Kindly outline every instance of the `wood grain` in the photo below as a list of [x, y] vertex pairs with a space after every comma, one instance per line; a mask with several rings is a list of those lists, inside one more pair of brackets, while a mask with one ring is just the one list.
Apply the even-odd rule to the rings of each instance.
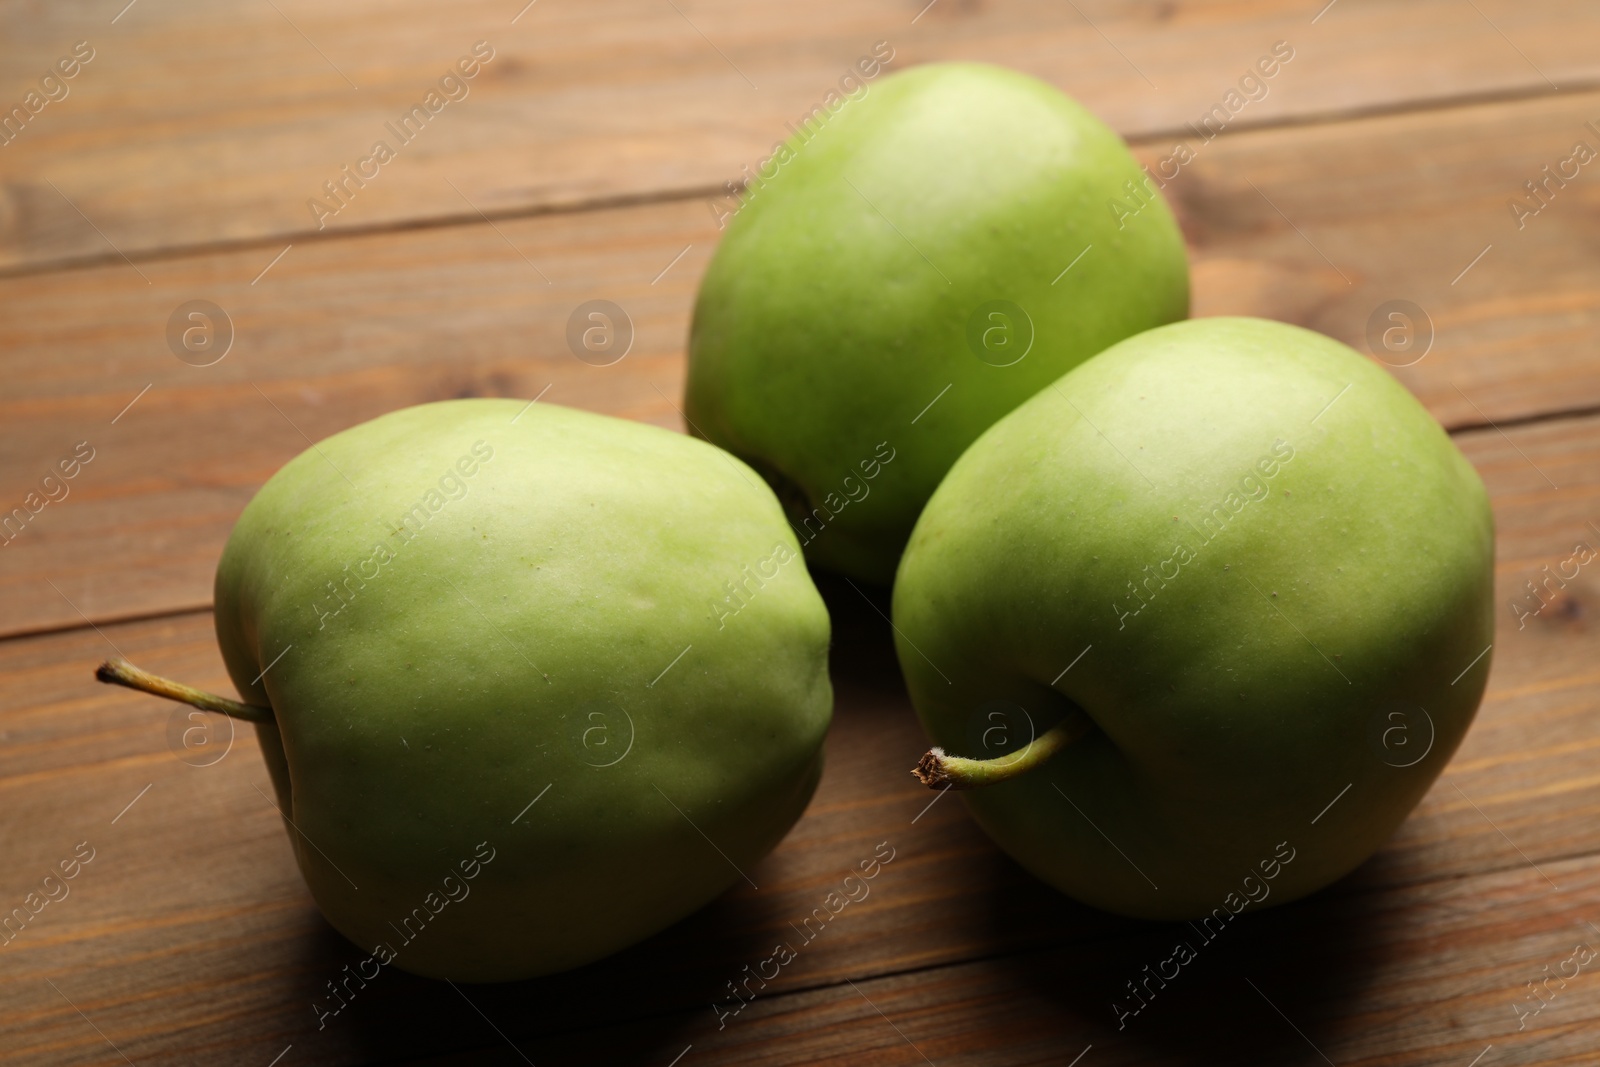
[[[1234, 973], [1257, 982], [1340, 1063], [1420, 1064], [1441, 1051], [1508, 1042], [1521, 985], [1569, 952], [1600, 871], [1595, 634], [1588, 622], [1600, 589], [1589, 569], [1522, 628], [1508, 603], [1523, 581], [1583, 539], [1600, 490], [1600, 417], [1463, 433], [1457, 437], [1492, 489], [1500, 538], [1498, 627], [1487, 699], [1473, 730], [1424, 802], [1372, 862], [1322, 895], [1241, 925], [1239, 943], [1204, 961], [1227, 976], [1194, 974], [1173, 1016], [1121, 1040], [1106, 1005], [1172, 936], [1172, 928], [1127, 922], [1071, 903], [1022, 873], [980, 835], [954, 798], [935, 799], [905, 772], [923, 743], [901, 686], [881, 610], [844, 583], [822, 580], [836, 629], [833, 669], [838, 701], [822, 788], [796, 830], [751, 874], [761, 889], [737, 888], [683, 924], [607, 962], [547, 981], [467, 989], [474, 1003], [540, 1062], [665, 1062], [685, 1046], [728, 1062], [898, 1062], [909, 1053], [846, 983], [852, 980], [936, 1062], [1064, 1062], [1089, 1042], [1120, 1049], [1116, 1062], [1183, 1062], [1185, 1033], [1225, 1062], [1300, 1062], [1291, 1034], [1274, 1036], [1268, 1012]], [[314, 1063], [376, 1062], [492, 1044], [497, 1039], [450, 987], [390, 973], [320, 1032], [310, 1002], [358, 953], [322, 924], [297, 875], [251, 735], [241, 734], [222, 763], [196, 769], [169, 751], [170, 706], [92, 682], [92, 664], [116, 650], [151, 669], [228, 691], [205, 612], [0, 642], [0, 801], [6, 808], [0, 900], [17, 900], [81, 839], [100, 850], [65, 901], [51, 905], [12, 943], [0, 990], [0, 1041], [22, 1063], [106, 1063], [107, 1047], [44, 979], [55, 983], [138, 1064], [265, 1062], [291, 1042]], [[764, 958], [878, 842], [896, 850], [866, 899], [850, 906], [751, 1004], [720, 1029], [713, 1001], [732, 1007], [725, 985]], [[1599, 992], [1576, 982], [1537, 1048], [1541, 1056], [1588, 1046], [1555, 1021], [1587, 1022], [1600, 1012]], [[1217, 1022], [1224, 1002], [1243, 1012], [1235, 1026]], [[1534, 465], [1564, 485], [1551, 490]]]
[[[124, 263], [0, 280], [0, 457], [0, 514], [21, 505], [43, 475], [81, 440], [97, 450], [62, 502], [49, 504], [0, 553], [1, 634], [206, 606], [216, 559], [237, 512], [278, 466], [319, 438], [400, 406], [461, 395], [545, 396], [545, 400], [675, 426], [692, 295], [720, 233], [702, 203], [672, 202], [297, 244], [273, 266], [278, 249], [242, 249], [145, 263], [149, 284]], [[1600, 370], [1590, 341], [1600, 320], [1600, 251], [1572, 227], [1600, 204], [1600, 181], [1576, 180], [1519, 233], [1504, 200], [1600, 111], [1600, 93], [1248, 133], [1203, 145], [1167, 189], [1192, 241], [1196, 314], [1248, 313], [1299, 323], [1367, 349], [1368, 319], [1390, 299], [1411, 299], [1426, 309], [1436, 336], [1426, 357], [1393, 372], [1449, 426], [1469, 426], [1600, 406]], [[613, 299], [632, 317], [635, 343], [623, 361], [601, 368], [578, 361], [566, 345], [567, 320], [583, 300]], [[168, 320], [183, 302], [206, 298], [227, 311], [236, 339], [216, 366], [190, 367], [167, 350]], [[1487, 243], [1496, 247], [1457, 283], [1451, 281]], [[1141, 150], [1156, 165], [1172, 147], [1160, 141]]]
[[[1593, 357], [1593, 334], [1600, 321], [1600, 249], [1585, 234], [1586, 223], [1600, 207], [1600, 176], [1576, 167], [1579, 177], [1561, 186], [1551, 184], [1539, 214], [1517, 218], [1511, 202], [1541, 206], [1525, 187], [1570, 157], [1579, 140], [1600, 153], [1600, 93], [1562, 99], [1410, 113], [1376, 120], [1252, 133], [1202, 146], [1191, 138], [1197, 158], [1166, 187], [1197, 250], [1194, 314], [1250, 313], [1302, 324], [1379, 357], [1449, 428], [1486, 424], [1600, 406], [1600, 365]], [[1381, 308], [1400, 299], [1421, 307], [1416, 331], [1431, 335], [1431, 346], [1399, 351], [1371, 347], [1369, 331]]]
[[[14, 508], [79, 440], [97, 450], [60, 502], [47, 505], [0, 554], [9, 605], [6, 629], [15, 633], [40, 608], [56, 624], [92, 619], [207, 605], [217, 553], [238, 512], [269, 474], [310, 442], [386, 411], [427, 400], [479, 395], [535, 397], [630, 417], [676, 423], [685, 317], [695, 278], [710, 252], [704, 213], [678, 204], [508, 223], [377, 236], [297, 247], [255, 285], [250, 284], [272, 256], [239, 251], [146, 266], [155, 284], [147, 286], [125, 266], [0, 282], [8, 309], [3, 363], [11, 382], [0, 409], [6, 409], [4, 496]], [[623, 362], [603, 368], [580, 362], [566, 346], [566, 321], [580, 302], [608, 298], [626, 307], [636, 336]], [[232, 320], [234, 348], [215, 366], [192, 367], [171, 355], [164, 334], [174, 307], [194, 298], [212, 299]], [[97, 315], [90, 321], [72, 312], [88, 291], [96, 292]], [[651, 282], [691, 243], [686, 256], [655, 284]], [[547, 263], [548, 284], [525, 259]], [[42, 560], [64, 552], [60, 570]]]
[[[1207, 941], [1185, 926], [871, 980], [760, 1000], [723, 1031], [694, 1025], [693, 1017], [652, 1020], [547, 1039], [521, 1039], [541, 1064], [578, 1064], [596, 1061], [666, 1063], [692, 1041], [694, 1062], [708, 1064], [1070, 1064], [1074, 1059], [1108, 1065], [1226, 1064], [1244, 1067], [1323, 1064], [1412, 1067], [1481, 1062], [1582, 1065], [1594, 1062], [1594, 1019], [1600, 1012], [1600, 982], [1590, 972], [1548, 987], [1547, 1004], [1520, 1029], [1516, 1006], [1532, 1000], [1525, 983], [1555, 974], [1580, 944], [1595, 948], [1594, 897], [1600, 886], [1600, 861], [1587, 857], [1553, 866], [1559, 890], [1526, 869], [1458, 881], [1435, 882], [1379, 895], [1332, 896], [1258, 916]], [[1125, 985], [1172, 956], [1180, 940], [1196, 953], [1121, 1029], [1113, 1004], [1134, 1007]], [[483, 1054], [421, 1061], [432, 1065], [515, 1062], [502, 1043]]]
[[[1590, 163], [1518, 223], [1509, 203], [1583, 141], [1600, 148], [1600, 9], [1572, 0], [1518, 6], [1507, 0], [1076, 0], [886, 0], [759, 6], [727, 0], [305, 4], [221, 5], [194, 0], [0, 4], [0, 108], [10, 108], [80, 39], [96, 56], [0, 153], [0, 517], [64, 460], [80, 458], [68, 495], [41, 508], [0, 551], [0, 909], [13, 908], [84, 841], [95, 857], [0, 953], [0, 1048], [8, 1064], [568, 1064], [1327, 1064], [1396, 1067], [1594, 1063], [1600, 993], [1592, 967], [1529, 999], [1580, 943], [1600, 949], [1600, 659], [1596, 656], [1600, 561], [1571, 570], [1600, 539], [1600, 251], [1591, 234], [1600, 188]], [[251, 733], [237, 733], [218, 764], [192, 767], [173, 752], [184, 710], [91, 681], [92, 666], [110, 653], [227, 692], [207, 609], [214, 563], [236, 515], [263, 480], [309, 442], [399, 406], [461, 395], [540, 397], [676, 428], [690, 302], [719, 233], [710, 203], [880, 39], [896, 50], [892, 69], [945, 58], [1002, 62], [1062, 86], [1123, 133], [1154, 171], [1182, 145], [1193, 154], [1165, 188], [1191, 244], [1196, 314], [1256, 314], [1309, 326], [1379, 357], [1452, 432], [1491, 490], [1499, 535], [1489, 691], [1473, 729], [1418, 809], [1368, 864], [1312, 899], [1246, 916], [1210, 945], [1180, 925], [1134, 923], [1075, 905], [1025, 874], [987, 841], [952, 797], [936, 799], [905, 772], [924, 743], [895, 667], [882, 593], [820, 578], [834, 624], [835, 716], [819, 795], [794, 830], [742, 885], [668, 931], [605, 962], [544, 981], [458, 989], [389, 971], [319, 1029], [313, 1003], [360, 953], [323, 923], [301, 881]], [[480, 38], [497, 50], [481, 74], [319, 231], [306, 203]], [[896, 851], [873, 885], [735, 1015], [727, 983], [741, 980], [880, 842]], [[579, 303], [600, 297], [625, 308], [635, 336], [622, 362], [591, 367], [567, 349], [566, 323]], [[220, 363], [193, 367], [169, 351], [169, 318], [192, 299], [224, 307], [234, 342]], [[1280, 39], [1296, 56], [1211, 142], [1190, 129]], [[1199, 956], [1120, 1029], [1115, 1006], [1183, 938]], [[1421, 359], [1369, 344], [1395, 300], [1415, 303], [1430, 343]]]
[[[1588, 44], [1600, 30], [1600, 13], [1581, 0], [1543, 3], [1343, 0], [1328, 8], [1298, 0], [1012, 2], [881, 0], [794, 5], [606, 0], [577, 6], [504, 0], [451, 4], [357, 2], [224, 5], [201, 1], [25, 5], [0, 41], [1, 99], [9, 110], [79, 41], [89, 41], [96, 57], [0, 151], [0, 268], [27, 269], [63, 260], [106, 259], [223, 242], [285, 243], [318, 228], [349, 230], [672, 195], [704, 195], [761, 163], [790, 122], [812, 110], [877, 40], [891, 42], [897, 67], [947, 58], [1001, 63], [1038, 75], [1074, 95], [1126, 135], [1143, 136], [1199, 121], [1278, 40], [1290, 42], [1296, 57], [1234, 121], [1236, 127], [1483, 95], [1540, 93], [1595, 84], [1600, 65]], [[319, 219], [306, 204], [374, 142], [478, 40], [490, 42], [496, 56], [470, 86], [332, 219]]]

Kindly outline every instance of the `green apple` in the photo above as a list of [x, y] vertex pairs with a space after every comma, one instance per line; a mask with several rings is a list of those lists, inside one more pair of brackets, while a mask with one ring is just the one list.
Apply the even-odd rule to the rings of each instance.
[[1482, 481], [1429, 413], [1384, 371], [1340, 343], [1297, 327], [1251, 319], [1200, 319], [1155, 329], [1114, 346], [1060, 379], [989, 429], [956, 463], [920, 518], [900, 566], [892, 602], [898, 652], [919, 717], [936, 745], [917, 770], [929, 785], [977, 787], [963, 795], [985, 832], [1025, 867], [1077, 900], [1128, 916], [1171, 920], [1234, 912], [1248, 900], [1292, 901], [1344, 875], [1375, 851], [1420, 799], [1466, 732], [1485, 687], [1492, 630], [1493, 521]]
[[328, 922], [379, 961], [427, 976], [467, 981], [515, 980], [575, 967], [636, 942], [697, 909], [747, 873], [796, 821], [816, 786], [831, 706], [828, 617], [775, 497], [752, 470], [706, 443], [662, 429], [545, 404], [479, 398], [399, 410], [331, 437], [291, 461], [266, 484], [241, 515], [217, 568], [215, 610], [219, 646], [244, 705], [192, 692], [114, 662], [101, 677], [257, 720], [260, 742], [302, 875]]
[[815, 564], [887, 585], [920, 510], [956, 458], [989, 425], [1075, 365], [1119, 339], [1187, 315], [1188, 277], [1184, 243], [1169, 209], [1117, 135], [1059, 90], [1021, 73], [978, 64], [932, 64], [887, 77], [797, 133], [749, 185], [701, 284], [691, 328], [685, 410], [693, 432], [743, 457], [772, 483]]

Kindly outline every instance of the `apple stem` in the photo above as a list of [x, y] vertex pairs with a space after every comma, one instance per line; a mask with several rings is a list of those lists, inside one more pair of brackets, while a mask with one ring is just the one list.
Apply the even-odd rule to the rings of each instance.
[[1025, 774], [1049, 760], [1073, 742], [1091, 731], [1095, 725], [1092, 719], [1080, 709], [1073, 709], [1065, 719], [1015, 752], [991, 759], [981, 760], [952, 756], [936, 746], [924, 754], [912, 772], [923, 784], [931, 788], [973, 789], [996, 784]]
[[243, 703], [200, 690], [144, 671], [122, 658], [114, 658], [103, 663], [96, 671], [96, 678], [103, 683], [119, 685], [193, 706], [202, 710], [222, 713], [239, 720], [260, 723], [275, 721], [271, 707]]

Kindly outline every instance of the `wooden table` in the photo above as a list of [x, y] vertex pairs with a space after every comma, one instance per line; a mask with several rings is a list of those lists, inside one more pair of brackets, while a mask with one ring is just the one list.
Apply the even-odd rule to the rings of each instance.
[[[697, 0], [207, 3], [196, 0], [0, 4], [0, 104], [20, 104], [58, 60], [74, 71], [0, 150], [0, 508], [16, 507], [82, 441], [94, 458], [0, 550], [0, 908], [14, 908], [84, 841], [94, 858], [0, 953], [0, 1049], [7, 1064], [614, 1063], [692, 1067], [739, 1063], [1503, 1065], [1600, 1063], [1600, 963], [1548, 983], [1579, 947], [1600, 945], [1600, 663], [1589, 617], [1600, 597], [1592, 566], [1518, 615], [1526, 584], [1600, 540], [1600, 163], [1529, 200], [1525, 185], [1600, 139], [1600, 9], [1586, 0], [1139, 0], [824, 0], [806, 5]], [[933, 805], [906, 771], [922, 745], [879, 613], [847, 586], [822, 580], [834, 616], [837, 707], [823, 783], [808, 813], [753, 879], [653, 941], [575, 974], [520, 985], [458, 988], [386, 972], [319, 1030], [312, 1004], [360, 953], [325, 926], [302, 884], [250, 733], [210, 767], [174, 758], [167, 706], [92, 682], [91, 667], [115, 648], [149, 669], [227, 691], [208, 613], [213, 567], [233, 519], [263, 480], [310, 441], [402, 405], [455, 396], [534, 397], [677, 427], [688, 310], [719, 231], [710, 204], [879, 40], [894, 48], [894, 68], [953, 57], [1006, 63], [1056, 83], [1113, 123], [1152, 164], [1186, 141], [1197, 157], [1167, 189], [1191, 245], [1197, 314], [1248, 313], [1299, 323], [1366, 349], [1369, 319], [1387, 300], [1412, 300], [1432, 324], [1428, 355], [1393, 372], [1450, 430], [1490, 486], [1498, 524], [1497, 636], [1487, 697], [1473, 730], [1433, 791], [1377, 857], [1329, 891], [1238, 924], [1121, 1031], [1109, 1005], [1178, 935], [1081, 908], [1030, 879], [986, 841], [953, 798]], [[750, 1005], [720, 1021], [713, 1003], [883, 841], [896, 858]], [[494, 57], [395, 159], [337, 203], [323, 189], [480, 40]], [[563, 341], [571, 309], [595, 297], [623, 305], [637, 330], [632, 352], [609, 368], [578, 362]], [[168, 320], [198, 299], [225, 311], [232, 349], [208, 367], [174, 358]], [[1213, 142], [1191, 128], [1280, 40], [1295, 55]]]

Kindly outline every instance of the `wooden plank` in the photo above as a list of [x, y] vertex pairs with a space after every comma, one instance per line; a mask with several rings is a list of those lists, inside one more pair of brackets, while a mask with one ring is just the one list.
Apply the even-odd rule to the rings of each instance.
[[[70, 81], [45, 86], [63, 99], [44, 103], [0, 154], [0, 268], [25, 269], [66, 259], [107, 258], [217, 242], [289, 240], [318, 228], [366, 228], [640, 197], [717, 190], [760, 161], [879, 39], [890, 42], [898, 66], [949, 58], [1004, 63], [1056, 83], [1131, 137], [1198, 122], [1281, 39], [1296, 56], [1231, 122], [1237, 127], [1476, 95], [1544, 92], [1595, 83], [1600, 66], [1588, 44], [1600, 30], [1600, 12], [1582, 0], [1543, 3], [1344, 0], [1323, 10], [1302, 0], [1178, 0], [1157, 4], [1020, 0], [1003, 5], [891, 0], [794, 5], [607, 0], [571, 6], [480, 0], [443, 7], [423, 2], [235, 5], [182, 1], [95, 9], [37, 4], [0, 39], [4, 107], [18, 106], [77, 41], [87, 41], [94, 57]], [[460, 100], [443, 105], [416, 144], [406, 146], [331, 219], [319, 218], [306, 203], [369, 152], [374, 141], [481, 39], [496, 53]]]
[[[1194, 315], [1253, 313], [1308, 326], [1378, 357], [1450, 428], [1600, 406], [1600, 370], [1591, 341], [1600, 318], [1600, 255], [1581, 235], [1581, 221], [1600, 207], [1600, 167], [1569, 166], [1579, 177], [1536, 198], [1525, 187], [1571, 158], [1577, 141], [1600, 155], [1600, 93], [1562, 99], [1413, 113], [1373, 121], [1253, 133], [1203, 146], [1191, 140], [1198, 157], [1165, 188], [1196, 248]], [[1384, 347], [1383, 330], [1409, 324], [1385, 314], [1396, 300], [1414, 304], [1415, 346], [1397, 351]], [[1515, 201], [1542, 209], [1519, 219], [1510, 206]], [[1171, 148], [1142, 153], [1158, 167]]]
[[[1559, 891], [1528, 868], [1460, 881], [1446, 881], [1374, 895], [1326, 897], [1238, 922], [1207, 941], [1186, 925], [1153, 926], [1137, 935], [765, 998], [722, 1031], [691, 1015], [540, 1039], [526, 1036], [507, 1015], [507, 1034], [545, 1065], [621, 1062], [666, 1064], [689, 1044], [695, 1064], [838, 1065], [1182, 1065], [1434, 1067], [1439, 1064], [1592, 1065], [1600, 1013], [1600, 981], [1575, 948], [1600, 951], [1591, 918], [1600, 880], [1600, 859], [1586, 857], [1553, 866]], [[518, 1063], [502, 1042], [471, 1055], [422, 1060], [417, 1066]], [[1137, 1006], [1124, 984], [1146, 980], [1145, 968], [1163, 967], [1171, 982], [1151, 981], [1145, 1007], [1118, 1028], [1118, 1010]], [[1541, 1011], [1526, 985], [1550, 977]], [[1194, 951], [1182, 967], [1170, 964], [1179, 941]]]
[[[60, 624], [122, 616], [208, 604], [215, 561], [233, 521], [256, 488], [284, 461], [314, 440], [392, 409], [428, 400], [477, 395], [537, 396], [570, 405], [677, 425], [686, 312], [715, 231], [702, 209], [680, 204], [515, 222], [323, 242], [295, 249], [252, 286], [273, 255], [242, 251], [147, 265], [150, 287], [125, 266], [0, 282], [7, 311], [0, 329], [7, 393], [0, 401], [0, 449], [10, 458], [0, 475], [9, 513], [80, 440], [96, 451], [59, 503], [48, 503], [0, 553], [8, 633], [41, 619]], [[608, 298], [625, 306], [635, 331], [631, 351], [612, 367], [581, 363], [566, 346], [566, 322], [580, 302]], [[175, 309], [193, 299], [208, 299], [227, 311], [235, 338], [232, 349], [214, 366], [192, 367], [169, 352], [165, 332]], [[92, 319], [78, 312], [88, 293], [96, 293]], [[60, 551], [73, 559], [59, 568], [45, 561]], [[682, 260], [652, 285], [665, 267], [691, 244]]]
[[[633, 1049], [665, 1063], [687, 1044], [720, 1058], [845, 1057], [889, 1063], [906, 1054], [843, 982], [854, 981], [938, 1062], [1065, 1062], [1106, 1028], [1106, 1002], [1169, 938], [1169, 929], [1129, 923], [1073, 904], [1024, 874], [982, 838], [954, 798], [935, 799], [905, 772], [924, 743], [901, 688], [884, 618], [847, 584], [823, 581], [836, 629], [833, 672], [838, 700], [823, 783], [810, 810], [778, 850], [751, 873], [760, 889], [739, 888], [653, 941], [589, 969], [550, 980], [468, 991], [475, 1004], [542, 1063], [616, 1059]], [[152, 669], [228, 691], [205, 613], [0, 641], [0, 845], [10, 861], [0, 876], [0, 900], [19, 902], [48, 868], [86, 839], [99, 851], [64, 901], [51, 905], [10, 946], [0, 992], [0, 1043], [24, 1063], [109, 1063], [106, 1045], [45, 979], [52, 981], [138, 1064], [266, 1062], [289, 1044], [316, 1062], [353, 1063], [466, 1049], [496, 1040], [473, 1009], [446, 987], [390, 973], [321, 1031], [310, 1004], [358, 953], [322, 925], [299, 879], [251, 737], [241, 734], [222, 763], [196, 768], [177, 761], [167, 746], [172, 708], [91, 681], [92, 665], [115, 649]], [[1354, 1062], [1409, 1064], [1478, 1039], [1500, 1045], [1522, 983], [1558, 961], [1600, 873], [1600, 775], [1596, 775], [1595, 637], [1585, 620], [1598, 592], [1589, 568], [1522, 629], [1508, 600], [1545, 562], [1564, 560], [1593, 513], [1600, 416], [1460, 435], [1494, 494], [1500, 537], [1498, 629], [1486, 705], [1444, 777], [1375, 860], [1321, 896], [1248, 926], [1239, 966], [1306, 1029]], [[885, 840], [896, 852], [863, 901], [848, 905], [751, 1006], [719, 1030], [714, 1001], [729, 1007], [727, 985], [764, 960], [856, 865]], [[1206, 1000], [1149, 1029], [1122, 1062], [1181, 1056], [1167, 1035], [1210, 1026], [1219, 1001]], [[1575, 1047], [1564, 1020], [1593, 1017], [1587, 994], [1562, 1001], [1538, 1021], [1554, 1035], [1539, 1054]], [[1287, 1063], [1301, 1053], [1268, 1033], [1263, 1047]], [[605, 1030], [563, 1042], [551, 1035], [603, 1024]], [[1271, 1016], [1258, 1005], [1244, 1009], [1252, 1027]], [[840, 1044], [810, 1033], [836, 1027]], [[1224, 983], [1195, 975], [1191, 989]], [[1446, 1033], [1440, 1017], [1465, 1020]]]
[[[280, 248], [252, 248], [144, 263], [150, 285], [124, 263], [0, 280], [0, 514], [8, 514], [79, 441], [89, 441], [96, 458], [0, 552], [0, 634], [205, 606], [216, 559], [237, 512], [271, 472], [313, 440], [403, 405], [466, 394], [535, 397], [675, 426], [692, 295], [720, 232], [701, 203], [674, 202], [297, 244], [275, 263]], [[1420, 362], [1393, 370], [1447, 425], [1464, 426], [1600, 405], [1600, 372], [1589, 339], [1600, 322], [1600, 259], [1572, 225], [1600, 205], [1600, 186], [1583, 173], [1519, 233], [1504, 200], [1600, 111], [1600, 93], [1229, 136], [1201, 148], [1168, 189], [1192, 240], [1196, 314], [1249, 313], [1303, 324], [1365, 348], [1368, 320], [1387, 300], [1412, 298], [1428, 310], [1437, 338]], [[598, 297], [620, 303], [636, 328], [632, 350], [605, 368], [582, 363], [567, 347], [566, 323], [578, 304]], [[193, 367], [171, 354], [165, 334], [176, 308], [192, 299], [212, 300], [231, 316], [234, 348], [215, 366]], [[1487, 242], [1496, 246], [1462, 280], [1451, 282]], [[1142, 150], [1155, 166], [1171, 149], [1163, 141]], [[1581, 466], [1564, 480], [1588, 484]]]

